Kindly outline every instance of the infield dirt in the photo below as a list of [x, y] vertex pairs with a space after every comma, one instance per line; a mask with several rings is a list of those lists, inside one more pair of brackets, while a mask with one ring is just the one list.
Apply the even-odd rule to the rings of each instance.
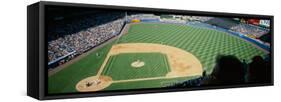
[[[76, 88], [77, 90], [81, 92], [90, 91], [98, 91], [103, 89], [110, 85], [112, 83], [124, 82], [133, 81], [147, 80], [156, 79], [172, 78], [181, 77], [192, 76], [201, 75], [203, 71], [202, 65], [201, 64], [199, 60], [192, 54], [181, 49], [174, 47], [160, 44], [144, 43], [125, 43], [121, 44], [117, 44], [113, 46], [112, 47], [106, 57], [96, 76], [89, 77], [84, 79], [77, 83]], [[81, 86], [85, 86], [85, 82], [90, 82], [94, 80], [98, 80], [98, 78], [100, 78], [104, 79], [103, 76], [107, 79], [111, 79], [110, 76], [105, 76], [101, 75], [110, 57], [110, 56], [117, 55], [123, 53], [150, 53], [156, 52], [164, 54], [166, 54], [168, 59], [169, 65], [171, 69], [171, 71], [164, 76], [162, 77], [142, 78], [126, 80], [120, 80], [116, 81], [112, 80], [99, 80], [104, 84], [99, 84], [95, 86], [91, 87], [83, 87]]]

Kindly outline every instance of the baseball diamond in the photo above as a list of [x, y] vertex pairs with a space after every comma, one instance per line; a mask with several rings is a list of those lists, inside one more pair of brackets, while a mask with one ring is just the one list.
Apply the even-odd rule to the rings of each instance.
[[[111, 76], [113, 80], [135, 79], [140, 78], [146, 78], [151, 77], [164, 76], [168, 73], [170, 69], [167, 61], [166, 56], [160, 53], [124, 53], [116, 55], [110, 57], [108, 62], [106, 65], [105, 69], [102, 74], [102, 75]], [[131, 63], [138, 60], [143, 61], [145, 65], [142, 67], [137, 69], [131, 66]]]
[[[251, 43], [240, 38], [224, 32], [212, 29], [195, 27], [187, 25], [174, 24], [139, 22], [141, 23], [127, 24], [128, 28], [126, 32], [115, 37], [114, 39], [107, 41], [107, 43], [96, 49], [92, 49], [87, 55], [81, 57], [75, 61], [67, 63], [66, 64], [63, 69], [53, 74], [48, 77], [48, 93], [62, 93], [79, 92], [113, 90], [129, 89], [152, 88], [161, 88], [173, 83], [180, 82], [201, 77], [204, 70], [208, 73], [212, 73], [215, 64], [216, 56], [221, 55], [234, 55], [241, 60], [246, 60], [246, 62], [250, 62], [252, 57], [259, 55], [260, 56], [266, 56], [267, 52], [255, 46]], [[131, 66], [134, 62], [141, 65], [137, 66]]]

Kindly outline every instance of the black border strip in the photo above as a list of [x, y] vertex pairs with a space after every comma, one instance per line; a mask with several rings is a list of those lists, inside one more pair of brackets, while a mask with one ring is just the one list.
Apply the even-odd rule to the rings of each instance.
[[[166, 9], [153, 8], [133, 7], [120, 6], [106, 5], [96, 5], [92, 4], [74, 3], [52, 2], [44, 1], [40, 1], [40, 13], [39, 17], [40, 25], [39, 31], [40, 29], [40, 42], [39, 44], [43, 47], [39, 49], [41, 53], [39, 53], [40, 62], [40, 71], [39, 69], [40, 76], [39, 91], [40, 89], [39, 95], [40, 95], [39, 99], [45, 100], [46, 99], [53, 99], [72, 98], [76, 98], [89, 97], [100, 96], [119, 95], [138, 94], [151, 93], [170, 92], [183, 91], [200, 90], [213, 89], [236, 88], [246, 87], [261, 86], [269, 86], [274, 85], [273, 76], [274, 76], [273, 69], [273, 16], [271, 15], [267, 15], [245, 14], [231, 13], [217, 12], [195, 11], [184, 10]], [[190, 15], [198, 16], [202, 16], [225, 17], [231, 17], [254, 18], [267, 19], [271, 21], [271, 25], [270, 27], [272, 36], [271, 47], [271, 58], [272, 78], [272, 82], [270, 83], [258, 84], [252, 84], [224, 86], [207, 86], [188, 88], [164, 88], [142, 89], [129, 90], [107, 91], [96, 92], [76, 93], [71, 93], [59, 94], [51, 95], [47, 94], [48, 77], [47, 64], [46, 59], [47, 53], [45, 52], [47, 48], [47, 43], [45, 43], [47, 36], [45, 33], [46, 26], [45, 25], [45, 13], [44, 8], [47, 6], [51, 6], [49, 5], [58, 6], [65, 6], [78, 7], [95, 8], [99, 9], [116, 10], [121, 10], [132, 11], [141, 12], [162, 13]]]

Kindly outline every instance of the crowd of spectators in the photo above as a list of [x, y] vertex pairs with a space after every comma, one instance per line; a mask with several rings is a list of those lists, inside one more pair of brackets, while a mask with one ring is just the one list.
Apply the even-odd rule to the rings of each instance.
[[[48, 62], [50, 63], [59, 61], [59, 65], [69, 60], [75, 56], [79, 55], [87, 51], [92, 48], [97, 46], [115, 36], [119, 34], [125, 22], [124, 21], [124, 17], [116, 15], [108, 14], [100, 15], [102, 16], [96, 16], [92, 15], [88, 16], [85, 16], [76, 20], [71, 20], [70, 22], [66, 21], [56, 24], [55, 28], [50, 31], [49, 30], [48, 41]], [[59, 60], [59, 59], [64, 58], [64, 57], [68, 59]]]
[[188, 22], [195, 22], [193, 21], [203, 22], [207, 21], [213, 18], [213, 17], [196, 16], [192, 16], [180, 15], [161, 15], [161, 22], [164, 23], [169, 23], [180, 24], [184, 24]]
[[264, 28], [253, 25], [241, 23], [242, 24], [240, 24], [236, 26], [231, 27], [230, 30], [231, 30], [242, 33], [243, 34], [249, 34], [255, 36], [257, 38], [261, 37], [263, 35], [268, 33], [269, 31], [269, 29]]
[[225, 85], [234, 85], [255, 84], [260, 84], [269, 83], [272, 81], [271, 78], [272, 73], [269, 55], [267, 57], [263, 58], [260, 56], [256, 56], [252, 58], [252, 62], [248, 63], [245, 62], [245, 60], [241, 61], [236, 57], [234, 56], [229, 55], [225, 56], [218, 56], [216, 61], [216, 65], [212, 73], [208, 75], [207, 76], [206, 71], [203, 72], [201, 77], [194, 79], [185, 81], [180, 83], [176, 83], [166, 87], [172, 87], [170, 88], [178, 87], [176, 88], [183, 87], [190, 87], [207, 86], [211, 86], [216, 85], [214, 86]]
[[225, 18], [215, 17], [213, 18], [208, 20], [203, 23], [205, 23], [209, 24], [215, 27], [218, 27], [223, 28], [227, 30], [232, 32], [236, 32], [244, 35], [248, 37], [249, 38], [255, 39], [255, 40], [265, 44], [267, 45], [271, 45], [267, 42], [271, 42], [269, 41], [267, 36], [265, 41], [265, 39], [258, 39], [261, 37], [268, 34], [269, 34], [270, 29], [259, 26], [245, 23], [237, 21], [232, 18]]
[[160, 20], [160, 16], [159, 16], [152, 14], [132, 14], [128, 16], [127, 17], [127, 18], [129, 21], [133, 19], [138, 19], [143, 21], [148, 20], [155, 20], [159, 21]]
[[205, 21], [205, 23], [210, 24], [216, 26], [218, 26], [225, 29], [229, 29], [234, 26], [236, 26], [240, 23], [236, 21], [235, 21], [230, 18], [226, 18], [216, 17], [212, 17], [214, 18]]
[[188, 21], [194, 21], [205, 22], [210, 20], [214, 18], [215, 17], [211, 17], [199, 16], [185, 16], [182, 18]]
[[269, 29], [261, 27], [254, 25], [243, 23], [238, 22], [234, 20], [231, 18], [225, 18], [215, 17], [206, 21], [205, 22], [205, 23], [220, 27], [226, 29], [232, 30], [233, 31], [238, 32], [242, 34], [246, 35], [250, 37], [258, 38], [265, 34], [267, 34], [269, 31]]
[[174, 24], [186, 24], [186, 21], [185, 20], [175, 19], [161, 19], [161, 23], [165, 23]]

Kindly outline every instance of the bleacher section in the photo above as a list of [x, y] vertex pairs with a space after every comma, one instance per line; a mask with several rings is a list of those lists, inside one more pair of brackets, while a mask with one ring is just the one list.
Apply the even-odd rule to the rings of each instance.
[[116, 12], [117, 13], [99, 13], [98, 12], [99, 16], [95, 16], [96, 14], [97, 13], [78, 16], [77, 18], [65, 19], [57, 21], [56, 22], [51, 24], [52, 25], [50, 29], [48, 29], [48, 62], [49, 68], [53, 68], [64, 63], [85, 52], [97, 46], [118, 35], [121, 31], [121, 30], [125, 23], [124, 17], [124, 13], [120, 13]]

